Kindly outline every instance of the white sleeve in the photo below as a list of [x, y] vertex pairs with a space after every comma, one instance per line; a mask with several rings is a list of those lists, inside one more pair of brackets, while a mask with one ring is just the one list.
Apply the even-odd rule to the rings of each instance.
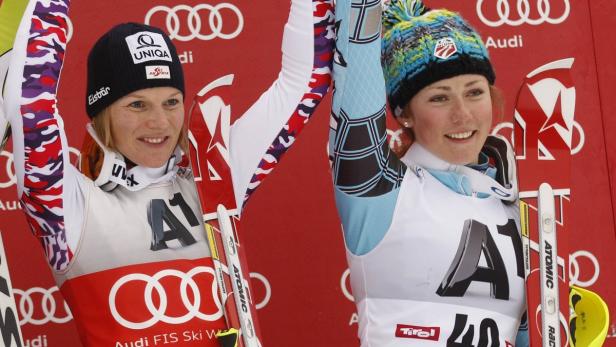
[[64, 123], [58, 112], [56, 95], [66, 46], [66, 29], [68, 5], [60, 1], [44, 6], [36, 1], [30, 1], [25, 11], [15, 39], [7, 76], [3, 109], [12, 129], [13, 152], [18, 194], [30, 225], [35, 235], [40, 238], [51, 266], [56, 270], [61, 270], [69, 264], [81, 233], [84, 207], [84, 177], [70, 164], [68, 143], [64, 131]]
[[334, 36], [333, 23], [334, 19], [332, 1], [292, 0], [289, 17], [284, 29], [281, 70], [276, 80], [243, 115], [230, 128], [230, 157], [236, 202], [239, 208], [277, 163], [282, 155], [293, 143], [296, 136], [312, 114], [319, 102], [326, 93], [330, 82], [331, 72], [331, 60]]

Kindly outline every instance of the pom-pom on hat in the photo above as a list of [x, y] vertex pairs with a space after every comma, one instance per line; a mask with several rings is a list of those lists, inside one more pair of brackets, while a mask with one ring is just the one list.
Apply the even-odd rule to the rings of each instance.
[[167, 35], [159, 29], [148, 25], [136, 23], [123, 23], [112, 28], [95, 43], [88, 56], [87, 79], [86, 112], [91, 119], [105, 108], [117, 100], [133, 92], [141, 89], [167, 86], [176, 88], [185, 94], [183, 71], [175, 47]]
[[388, 101], [395, 116], [400, 116], [405, 106], [415, 94], [428, 85], [440, 80], [464, 74], [479, 74], [485, 76], [490, 84], [494, 84], [495, 76], [483, 41], [474, 29], [457, 13], [444, 9], [428, 9], [421, 0], [392, 0], [384, 10], [382, 22], [383, 26], [382, 52], [381, 61], [385, 78]]

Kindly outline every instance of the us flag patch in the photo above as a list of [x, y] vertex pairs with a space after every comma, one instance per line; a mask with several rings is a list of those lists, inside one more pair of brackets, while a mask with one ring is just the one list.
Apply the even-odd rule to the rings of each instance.
[[435, 56], [441, 59], [447, 59], [458, 51], [455, 43], [452, 38], [448, 37], [441, 39], [437, 41], [434, 51], [434, 56]]

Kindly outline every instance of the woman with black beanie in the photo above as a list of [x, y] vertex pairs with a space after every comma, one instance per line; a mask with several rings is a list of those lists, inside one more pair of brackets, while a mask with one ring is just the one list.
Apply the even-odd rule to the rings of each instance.
[[[19, 198], [35, 236], [39, 239], [58, 285], [72, 312], [84, 346], [216, 346], [215, 333], [225, 327], [221, 302], [217, 294], [211, 255], [203, 229], [202, 216], [192, 174], [179, 163], [186, 148], [184, 76], [175, 47], [167, 35], [159, 29], [139, 23], [124, 23], [111, 28], [93, 45], [88, 58], [88, 76], [85, 109], [91, 120], [87, 130], [94, 142], [83, 152], [81, 172], [69, 162], [67, 141], [56, 98], [67, 41], [68, 1], [33, 1], [29, 3], [17, 34], [10, 63], [3, 109], [11, 125]], [[254, 187], [253, 176], [260, 175], [269, 157], [278, 161], [300, 129], [289, 128], [289, 124], [304, 124], [328, 89], [330, 68], [327, 58], [331, 56], [333, 13], [329, 1], [292, 0], [282, 51], [284, 56], [279, 77], [229, 130], [229, 160], [237, 206], [242, 206]], [[278, 136], [290, 137], [285, 146], [278, 146]], [[194, 339], [189, 332], [197, 333], [200, 339]]]

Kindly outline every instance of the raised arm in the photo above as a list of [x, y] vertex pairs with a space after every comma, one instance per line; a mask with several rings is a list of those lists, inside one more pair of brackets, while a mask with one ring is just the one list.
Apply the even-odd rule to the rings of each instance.
[[0, 2], [0, 92], [0, 151], [4, 148], [10, 129], [8, 121], [5, 114], [4, 103], [4, 98], [6, 91], [6, 85], [4, 82], [7, 76], [10, 59], [17, 30], [24, 11], [27, 4], [26, 0], [17, 0], [13, 1], [6, 1]]
[[355, 254], [364, 254], [373, 248], [382, 238], [389, 226], [393, 214], [399, 187], [405, 168], [388, 146], [386, 139], [386, 100], [384, 79], [380, 64], [381, 44], [380, 34], [381, 10], [381, 1], [338, 0], [336, 6], [336, 21], [337, 35], [334, 71], [334, 94], [330, 126], [329, 147], [337, 205], [345, 233], [345, 240], [348, 248]]
[[56, 96], [67, 40], [68, 1], [30, 1], [26, 8], [16, 36], [8, 70], [4, 103], [4, 112], [12, 128], [14, 162], [17, 179], [17, 186], [19, 198], [33, 232], [40, 240], [45, 250], [50, 265], [57, 270], [64, 269], [72, 257], [70, 244], [77, 242], [76, 238], [67, 237], [66, 230], [71, 228], [78, 233], [82, 218], [78, 206], [83, 206], [83, 199], [79, 187], [81, 176], [69, 163], [68, 146], [63, 129], [63, 122], [58, 113]]
[[236, 201], [238, 206], [242, 206], [252, 193], [275, 166], [283, 155], [293, 143], [305, 124], [313, 114], [317, 106], [327, 92], [331, 79], [331, 63], [334, 35], [333, 21], [334, 17], [332, 0], [292, 0], [289, 17], [284, 29], [281, 70], [276, 80], [245, 113], [242, 117], [233, 124], [230, 131], [230, 156]]

